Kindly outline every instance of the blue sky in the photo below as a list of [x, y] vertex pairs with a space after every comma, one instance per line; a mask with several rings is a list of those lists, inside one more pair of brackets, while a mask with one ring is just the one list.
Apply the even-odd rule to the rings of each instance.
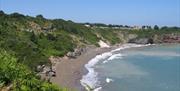
[[162, 26], [166, 25], [171, 26], [180, 26], [180, 0], [0, 0], [0, 9], [9, 14], [10, 13], [17, 12], [22, 13], [26, 15], [35, 16], [41, 13], [44, 17], [52, 19], [57, 18], [61, 18], [67, 20], [72, 20], [76, 22], [90, 22], [94, 23], [94, 22], [110, 24], [135, 25], [157, 25], [155, 24]]

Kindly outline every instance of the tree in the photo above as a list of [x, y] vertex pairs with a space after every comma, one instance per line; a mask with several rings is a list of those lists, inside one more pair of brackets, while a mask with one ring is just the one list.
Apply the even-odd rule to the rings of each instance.
[[149, 30], [150, 29], [151, 30], [152, 29], [151, 26], [147, 26]]
[[4, 12], [2, 11], [0, 11], [0, 15], [4, 15]]
[[163, 26], [161, 29], [161, 30], [165, 30], [169, 28], [166, 26]]
[[159, 29], [158, 25], [155, 25], [154, 28], [154, 30], [159, 30]]
[[43, 15], [37, 15], [36, 18], [44, 19], [42, 18], [44, 18]]
[[36, 44], [37, 44], [38, 40], [37, 36], [36, 36], [34, 31], [33, 31], [30, 37], [30, 40]]
[[142, 26], [142, 29], [145, 29], [146, 27], [147, 26]]
[[[56, 86], [45, 81], [43, 81], [39, 80], [37, 76], [30, 70], [24, 65], [20, 63], [17, 62], [17, 59], [5, 51], [4, 50], [0, 50], [0, 90], [5, 91], [10, 91], [6, 89], [10, 88], [11, 90], [12, 91], [66, 91], [65, 89], [61, 89]], [[2, 90], [5, 89], [7, 90]]]

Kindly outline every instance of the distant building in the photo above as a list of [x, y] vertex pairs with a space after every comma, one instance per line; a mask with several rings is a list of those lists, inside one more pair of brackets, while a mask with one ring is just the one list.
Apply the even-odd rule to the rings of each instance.
[[133, 25], [132, 29], [138, 30], [142, 28], [139, 26], [134, 26]]
[[83, 26], [88, 27], [92, 27], [90, 25], [86, 24]]

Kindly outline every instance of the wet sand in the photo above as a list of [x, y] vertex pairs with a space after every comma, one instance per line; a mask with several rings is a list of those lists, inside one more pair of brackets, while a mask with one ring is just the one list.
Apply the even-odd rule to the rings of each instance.
[[108, 48], [99, 48], [91, 46], [92, 47], [87, 47], [87, 51], [78, 57], [74, 59], [64, 58], [59, 62], [57, 63], [55, 67], [56, 69], [56, 77], [53, 77], [51, 80], [51, 82], [56, 84], [61, 87], [66, 87], [71, 91], [83, 91], [84, 88], [81, 86], [80, 81], [83, 78], [81, 77], [87, 73], [87, 71], [84, 66], [89, 61], [97, 55], [106, 52], [110, 51], [118, 47], [119, 46], [116, 46]]

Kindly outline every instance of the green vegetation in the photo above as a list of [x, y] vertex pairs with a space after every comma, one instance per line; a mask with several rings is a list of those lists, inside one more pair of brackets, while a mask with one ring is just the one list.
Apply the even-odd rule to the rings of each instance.
[[[176, 27], [164, 27], [160, 28], [155, 25], [153, 30], [150, 26], [145, 26], [141, 29], [137, 30], [127, 29], [131, 26], [114, 25], [98, 24], [100, 23], [92, 24], [87, 23], [91, 27], [87, 27], [83, 24], [75, 23], [71, 21], [67, 21], [60, 19], [53, 19], [55, 20], [46, 19], [41, 15], [37, 15], [36, 17], [26, 16], [16, 13], [11, 14], [7, 15], [2, 11], [0, 11], [0, 50], [1, 48], [0, 55], [0, 88], [2, 89], [5, 87], [10, 87], [14, 90], [21, 91], [21, 90], [32, 91], [59, 91], [59, 88], [51, 84], [44, 81], [39, 80], [39, 79], [36, 75], [36, 67], [39, 65], [51, 65], [50, 61], [47, 59], [51, 56], [62, 56], [66, 55], [70, 51], [74, 51], [74, 48], [80, 47], [88, 45], [94, 45], [99, 46], [98, 44], [99, 40], [103, 40], [110, 45], [113, 45], [119, 43], [127, 43], [129, 40], [129, 35], [134, 34], [132, 35], [138, 36], [134, 38], [156, 38], [157, 40], [161, 40], [165, 34], [176, 34], [180, 35], [180, 28]], [[115, 27], [119, 27], [119, 29], [114, 28]], [[125, 29], [120, 29], [121, 28], [127, 28]]]
[[128, 34], [135, 34], [139, 37], [137, 38], [152, 38], [157, 35], [158, 37], [162, 37], [167, 34], [180, 34], [180, 29], [175, 27], [170, 27], [172, 28], [168, 28], [164, 29], [164, 28], [157, 30], [149, 29], [151, 30], [139, 30], [127, 31]]
[[28, 65], [28, 67], [35, 69], [35, 67], [39, 64], [48, 64], [48, 57], [51, 56], [61, 56], [65, 55], [68, 51], [73, 51], [73, 49], [76, 45], [73, 43], [72, 39], [68, 34], [67, 32], [60, 30], [59, 30], [55, 32], [50, 32], [48, 31], [53, 31], [51, 24], [49, 21], [39, 17], [35, 18], [30, 17], [28, 16], [26, 17], [22, 15], [16, 13], [9, 15], [1, 14], [0, 21], [0, 48], [2, 48], [9, 51], [13, 51], [18, 59], [20, 59], [18, 61], [26, 65]]
[[159, 30], [159, 28], [156, 24], [154, 27], [154, 30]]
[[[148, 27], [147, 25], [148, 29], [145, 29], [146, 25], [142, 30], [113, 29], [113, 27], [124, 27], [121, 25], [115, 25], [97, 24], [99, 23], [92, 24], [86, 23], [92, 26], [96, 26], [94, 27], [96, 28], [86, 27], [82, 24], [75, 23], [71, 21], [67, 21], [60, 19], [53, 19], [55, 20], [45, 19], [42, 15], [38, 15], [35, 17], [26, 16], [16, 13], [15, 13], [8, 15], [6, 14], [2, 11], [0, 11], [0, 48], [5, 49], [5, 50], [14, 52], [15, 56], [18, 58], [18, 62], [19, 62], [26, 65], [34, 70], [36, 70], [35, 69], [37, 65], [45, 64], [49, 64], [51, 63], [47, 60], [51, 56], [64, 56], [67, 52], [71, 51], [75, 48], [81, 46], [90, 45], [94, 45], [98, 46], [98, 40], [102, 40], [112, 45], [118, 43], [127, 42], [128, 40], [128, 35], [130, 34], [134, 34], [138, 36], [138, 38], [150, 37], [154, 37], [156, 35], [160, 36], [166, 34], [176, 33], [180, 34], [179, 33], [180, 28], [174, 27], [171, 28], [167, 27], [163, 27], [160, 29], [156, 24], [152, 30], [149, 25]], [[100, 28], [102, 27], [108, 27], [106, 28]]]
[[66, 89], [61, 89], [56, 86], [45, 81], [41, 81], [35, 74], [24, 65], [20, 63], [18, 63], [16, 58], [13, 56], [9, 54], [5, 51], [4, 50], [0, 50], [0, 90], [4, 90], [23, 91], [66, 91]]
[[101, 39], [105, 41], [106, 42], [110, 42], [110, 44], [115, 45], [113, 44], [121, 43], [120, 35], [119, 37], [117, 31], [118, 30], [106, 29], [95, 28], [94, 30], [94, 34], [95, 32], [100, 38]]

